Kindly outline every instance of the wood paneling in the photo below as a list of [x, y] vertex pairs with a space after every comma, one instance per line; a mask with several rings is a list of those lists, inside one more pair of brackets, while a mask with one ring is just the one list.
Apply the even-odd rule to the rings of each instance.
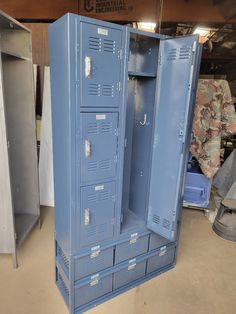
[[[1, 0], [1, 9], [13, 17], [19, 19], [56, 19], [68, 12], [76, 13], [101, 19], [113, 21], [125, 21], [127, 22], [145, 20], [158, 20], [160, 10], [159, 9], [160, 0], [74, 0], [42, 0], [38, 1], [32, 0]], [[164, 0], [163, 17], [163, 22], [225, 22], [226, 18], [227, 17], [231, 16], [231, 8], [229, 4], [235, 5], [235, 0], [227, 0], [227, 6], [221, 4], [220, 6], [214, 4], [214, 0]], [[236, 18], [234, 17], [232, 21], [236, 24]]]
[[32, 47], [33, 63], [38, 65], [37, 88], [37, 97], [36, 101], [37, 109], [37, 113], [41, 113], [42, 103], [43, 88], [44, 72], [44, 67], [48, 65], [49, 65], [48, 42], [48, 26], [51, 24], [45, 23], [24, 23], [25, 26], [29, 28], [32, 32]]
[[[159, 17], [159, 0], [149, 0], [143, 1], [133, 0], [135, 1], [127, 0], [119, 1], [97, 0], [85, 0], [83, 1], [79, 1], [79, 14], [101, 19], [115, 21], [128, 21], [153, 20], [157, 21]], [[213, 0], [164, 0], [163, 13], [162, 18], [163, 22], [203, 22], [207, 23], [216, 22], [224, 23], [226, 19], [217, 5], [213, 5]], [[234, 22], [236, 22], [234, 17]]]
[[78, 13], [78, 4], [79, 0], [42, 0], [38, 1], [32, 0], [1, 0], [1, 10], [13, 17], [19, 19], [56, 19], [68, 12]]

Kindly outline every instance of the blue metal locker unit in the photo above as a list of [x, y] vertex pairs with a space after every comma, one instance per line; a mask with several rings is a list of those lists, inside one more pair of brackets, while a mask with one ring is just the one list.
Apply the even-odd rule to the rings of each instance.
[[200, 47], [196, 36], [171, 38], [68, 13], [50, 26], [50, 52], [51, 72], [55, 205], [56, 283], [71, 313], [77, 314], [97, 305], [174, 267], [178, 242], [180, 211], [182, 205], [184, 178], [193, 112], [193, 107], [200, 56]]

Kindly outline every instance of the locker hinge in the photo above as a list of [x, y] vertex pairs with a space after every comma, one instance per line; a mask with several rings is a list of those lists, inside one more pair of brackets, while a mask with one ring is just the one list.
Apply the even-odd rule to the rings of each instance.
[[159, 58], [159, 62], [158, 62], [160, 66], [162, 63], [162, 55], [160, 53]]
[[131, 234], [130, 239], [130, 244], [133, 244], [137, 242], [138, 238], [138, 233], [133, 233], [135, 234]]
[[100, 273], [96, 274], [90, 277], [90, 286], [94, 286], [94, 285], [98, 284], [98, 283], [100, 279], [100, 275], [98, 274]]
[[93, 247], [92, 246], [91, 251], [90, 258], [94, 258], [98, 256], [99, 256], [100, 252], [101, 252], [100, 247], [100, 245], [97, 246]]
[[123, 56], [123, 50], [121, 48], [119, 51], [119, 59], [122, 60]]
[[175, 222], [173, 220], [172, 222], [172, 232], [174, 232], [175, 226]]
[[115, 157], [114, 155], [114, 163], [117, 163], [118, 159], [118, 158], [117, 154]]
[[155, 149], [157, 145], [158, 140], [158, 136], [156, 134], [154, 137], [153, 148]]
[[115, 134], [118, 138], [119, 134], [119, 129], [117, 127], [115, 130]]
[[118, 82], [118, 91], [121, 91], [121, 82]]
[[192, 52], [195, 52], [196, 50], [197, 42], [196, 40], [193, 44], [192, 48]]
[[136, 258], [129, 260], [128, 270], [131, 270], [135, 268], [136, 266]]

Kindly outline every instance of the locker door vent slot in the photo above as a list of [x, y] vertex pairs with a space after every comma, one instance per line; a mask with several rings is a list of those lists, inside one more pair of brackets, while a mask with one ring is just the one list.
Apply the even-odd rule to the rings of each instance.
[[116, 49], [115, 41], [107, 39], [104, 39], [103, 44], [104, 51], [107, 52], [115, 53], [115, 47]]
[[98, 123], [94, 123], [90, 122], [92, 123], [88, 123], [88, 134], [98, 134], [99, 132], [99, 127]]
[[98, 162], [97, 161], [91, 162], [89, 160], [88, 165], [88, 170], [89, 172], [93, 171], [97, 171], [98, 167]]
[[155, 214], [153, 216], [153, 222], [156, 224], [160, 224], [160, 216], [159, 216]]
[[91, 226], [89, 227], [87, 227], [87, 236], [88, 238], [93, 237], [95, 236], [97, 231], [96, 228], [97, 227]]
[[100, 96], [100, 84], [97, 84], [91, 83], [89, 84], [88, 85], [88, 95], [93, 96]]
[[[103, 223], [103, 224], [95, 226], [87, 226], [87, 236], [88, 238], [95, 237], [98, 233], [99, 235], [107, 232], [107, 223]], [[95, 216], [94, 219], [96, 219]]]
[[97, 51], [101, 51], [101, 39], [97, 37], [90, 36], [89, 38], [88, 45], [89, 49]]
[[109, 199], [110, 197], [110, 193], [108, 192], [102, 192], [100, 195], [100, 199], [103, 201]]
[[69, 267], [69, 260], [68, 258], [59, 246], [57, 244], [57, 255], [60, 256], [61, 259], [63, 263], [67, 270]]
[[104, 170], [108, 170], [111, 169], [111, 160], [103, 160], [101, 161], [100, 162], [100, 169]]
[[98, 199], [97, 196], [97, 194], [92, 194], [88, 195], [88, 204], [90, 205], [96, 203]]
[[102, 95], [105, 96], [112, 96], [113, 98], [114, 94], [114, 85], [106, 84], [104, 84], [102, 90]]
[[179, 53], [179, 59], [184, 59], [182, 60], [186, 59], [189, 59], [191, 56], [191, 47], [189, 46], [182, 46], [181, 48], [180, 46]]
[[177, 49], [175, 48], [171, 49], [170, 49], [167, 56], [167, 60], [172, 61], [176, 60], [177, 58]]
[[101, 125], [101, 133], [111, 133], [112, 131], [112, 122], [102, 122]]
[[163, 227], [169, 230], [170, 230], [170, 228], [171, 224], [169, 220], [165, 219], [163, 219], [162, 224]]
[[69, 298], [69, 290], [66, 285], [61, 275], [58, 273], [57, 276], [57, 282], [59, 287], [62, 291], [63, 294], [68, 298]]

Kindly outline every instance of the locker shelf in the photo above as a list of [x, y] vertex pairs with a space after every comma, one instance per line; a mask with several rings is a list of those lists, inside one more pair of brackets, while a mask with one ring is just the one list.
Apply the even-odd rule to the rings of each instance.
[[15, 214], [15, 226], [17, 238], [16, 239], [16, 245], [19, 246], [20, 246], [29, 233], [37, 222], [39, 218], [40, 217], [35, 215], [29, 214]]
[[123, 223], [121, 228], [121, 232], [124, 233], [128, 232], [133, 228], [139, 229], [145, 228], [145, 221], [141, 219], [134, 213], [129, 209], [128, 209], [124, 211], [123, 216]]
[[145, 77], [149, 77], [154, 78], [156, 77], [156, 74], [154, 73], [149, 72], [133, 71], [128, 71], [128, 75], [131, 76]]

